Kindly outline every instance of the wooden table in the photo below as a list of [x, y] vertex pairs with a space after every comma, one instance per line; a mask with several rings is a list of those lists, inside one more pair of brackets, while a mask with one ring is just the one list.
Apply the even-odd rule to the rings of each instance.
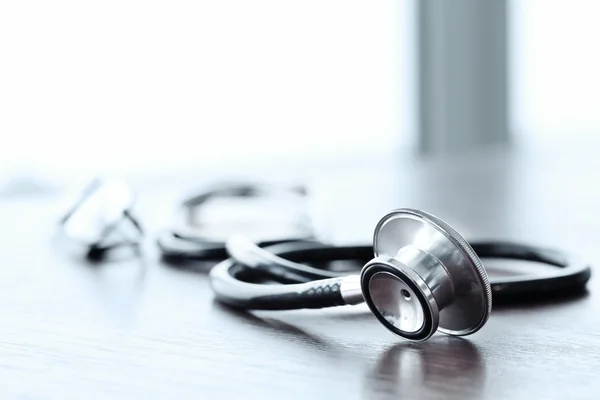
[[[283, 398], [370, 399], [425, 398], [556, 399], [597, 398], [600, 385], [600, 283], [594, 272], [586, 295], [579, 298], [509, 307], [495, 307], [487, 325], [479, 332], [462, 340], [439, 334], [419, 345], [398, 339], [386, 331], [363, 306], [316, 311], [235, 313], [214, 302], [205, 273], [169, 267], [160, 261], [151, 237], [147, 242], [144, 260], [132, 260], [99, 265], [88, 264], [51, 242], [56, 213], [53, 196], [7, 199], [0, 203], [0, 237], [2, 241], [0, 263], [0, 398], [86, 399], [105, 398], [142, 399]], [[402, 157], [368, 158], [337, 163], [336, 167], [315, 166], [302, 172], [311, 190], [313, 214], [319, 231], [328, 238], [339, 243], [369, 243], [376, 220], [392, 207], [409, 206], [432, 212], [453, 225], [468, 238], [507, 239], [564, 248], [582, 255], [600, 266], [600, 187], [598, 183], [600, 162], [591, 145], [571, 150], [555, 148], [542, 151], [494, 151], [445, 159], [423, 160]], [[192, 188], [193, 178], [181, 176], [179, 180], [161, 176], [135, 184], [140, 196], [138, 210], [152, 236], [168, 223], [174, 202], [181, 190]]]

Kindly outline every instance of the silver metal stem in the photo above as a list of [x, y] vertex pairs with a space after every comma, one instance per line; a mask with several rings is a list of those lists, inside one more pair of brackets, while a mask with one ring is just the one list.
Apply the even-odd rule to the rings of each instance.
[[363, 297], [360, 281], [360, 275], [351, 275], [342, 279], [340, 289], [341, 294], [344, 301], [347, 305], [354, 305], [359, 304], [364, 302], [364, 295]]
[[429, 253], [419, 249], [412, 245], [400, 249], [394, 259], [410, 267], [425, 283], [431, 291], [436, 301], [440, 311], [447, 305], [452, 303], [454, 299], [454, 286], [451, 278], [443, 264], [435, 257]]

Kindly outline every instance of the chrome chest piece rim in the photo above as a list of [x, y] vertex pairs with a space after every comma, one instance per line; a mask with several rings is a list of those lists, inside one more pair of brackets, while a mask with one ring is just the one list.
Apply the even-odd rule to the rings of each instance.
[[383, 217], [375, 228], [373, 244], [375, 258], [365, 265], [361, 273], [361, 287], [364, 298], [370, 309], [384, 326], [396, 334], [408, 339], [418, 341], [426, 340], [438, 330], [448, 334], [462, 336], [476, 333], [487, 321], [491, 311], [492, 300], [489, 279], [481, 261], [466, 240], [444, 221], [424, 211], [405, 208], [392, 211]]

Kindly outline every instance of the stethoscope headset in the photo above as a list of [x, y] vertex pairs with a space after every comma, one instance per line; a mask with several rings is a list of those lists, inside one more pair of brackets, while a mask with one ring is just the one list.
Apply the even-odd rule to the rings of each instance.
[[[302, 187], [284, 187], [256, 182], [235, 182], [229, 181], [206, 185], [204, 189], [184, 197], [176, 208], [171, 225], [157, 235], [156, 244], [164, 260], [174, 265], [197, 262], [216, 262], [230, 257], [225, 244], [232, 231], [241, 232], [261, 247], [290, 242], [302, 242], [315, 239], [310, 219], [303, 208], [307, 191]], [[220, 220], [218, 225], [226, 225], [224, 232], [218, 232], [220, 227], [205, 221], [200, 211], [209, 207], [208, 204], [215, 199], [235, 199], [242, 202], [249, 202], [253, 200], [263, 201], [267, 199], [276, 199], [278, 204], [284, 204], [292, 209], [282, 221], [264, 221], [249, 227], [238, 221], [228, 221], [223, 224]]]
[[[183, 218], [175, 225], [179, 228], [163, 232], [157, 239], [158, 248], [166, 261], [177, 263], [183, 261], [219, 261], [209, 272], [210, 285], [217, 301], [234, 308], [246, 310], [273, 310], [316, 309], [365, 303], [377, 319], [394, 334], [413, 341], [425, 341], [437, 331], [456, 336], [463, 336], [475, 333], [485, 325], [491, 313], [492, 302], [517, 302], [532, 299], [553, 299], [583, 291], [591, 275], [591, 267], [572, 255], [559, 250], [508, 242], [469, 242], [443, 220], [425, 211], [407, 208], [396, 209], [383, 216], [375, 226], [372, 246], [334, 246], [315, 239], [302, 216], [296, 220], [298, 225], [283, 234], [251, 236], [244, 234], [234, 234], [219, 238], [197, 229], [201, 224], [193, 222], [193, 211], [210, 199], [218, 196], [253, 197], [281, 190], [252, 184], [236, 184], [213, 188], [183, 201], [180, 208]], [[555, 268], [524, 275], [489, 278], [481, 258], [528, 261], [546, 264]], [[330, 268], [331, 261], [360, 261], [360, 270], [337, 270]], [[123, 220], [140, 229], [140, 224], [133, 220], [130, 201], [121, 213]], [[286, 195], [303, 197], [302, 190], [288, 190]], [[75, 207], [61, 223], [65, 225], [75, 212]], [[112, 212], [111, 226], [117, 226]], [[97, 243], [104, 243], [106, 238], [98, 237]]]

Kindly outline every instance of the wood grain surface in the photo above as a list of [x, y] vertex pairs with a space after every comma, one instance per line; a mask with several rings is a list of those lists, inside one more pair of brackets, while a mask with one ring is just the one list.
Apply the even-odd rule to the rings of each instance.
[[[334, 399], [597, 399], [600, 393], [600, 286], [595, 268], [586, 294], [578, 297], [510, 307], [494, 307], [489, 322], [480, 332], [462, 339], [438, 334], [423, 344], [413, 344], [393, 336], [377, 323], [364, 305], [311, 311], [239, 313], [214, 303], [204, 268], [176, 269], [160, 261], [152, 237], [168, 225], [177, 196], [200, 182], [192, 174], [178, 178], [156, 177], [135, 183], [139, 195], [138, 212], [149, 232], [143, 258], [99, 264], [85, 262], [52, 240], [56, 218], [55, 196], [13, 198], [0, 201], [0, 321], [0, 398], [5, 399], [246, 399]], [[562, 148], [469, 154], [450, 159], [422, 160], [393, 157], [356, 160], [302, 169], [302, 174], [280, 169], [278, 177], [299, 176], [309, 185], [314, 222], [324, 237], [339, 243], [369, 243], [376, 220], [392, 207], [416, 207], [439, 215], [470, 239], [507, 239], [563, 248], [586, 257], [595, 266], [600, 265], [600, 175], [600, 162], [594, 152], [597, 146], [583, 146], [572, 151]]]

